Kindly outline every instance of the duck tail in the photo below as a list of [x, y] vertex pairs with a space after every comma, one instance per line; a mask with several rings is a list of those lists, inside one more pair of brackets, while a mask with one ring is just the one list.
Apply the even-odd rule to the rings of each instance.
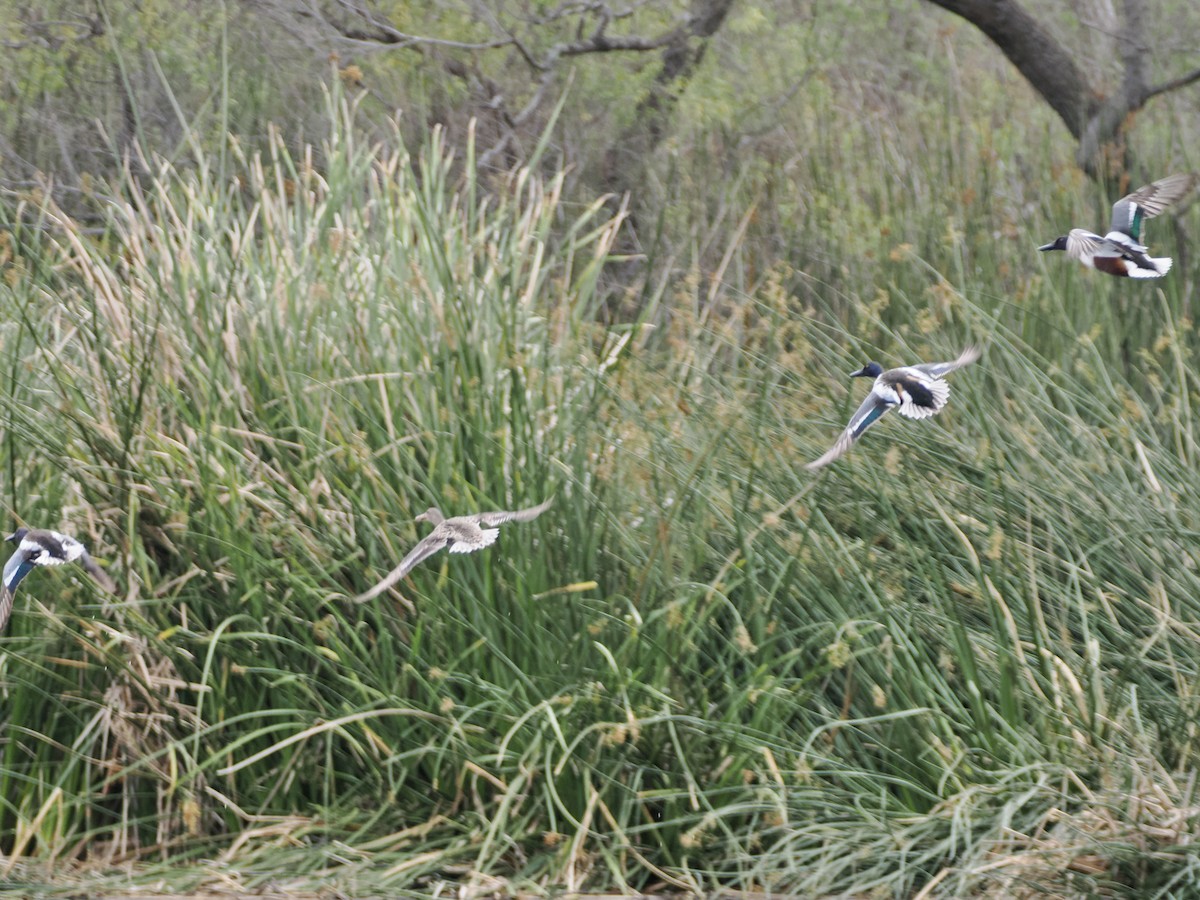
[[1162, 258], [1156, 258], [1144, 257], [1144, 263], [1149, 263], [1149, 268], [1140, 261], [1136, 263], [1126, 260], [1128, 266], [1127, 277], [1144, 279], [1163, 277], [1171, 268], [1174, 260], [1168, 257]]

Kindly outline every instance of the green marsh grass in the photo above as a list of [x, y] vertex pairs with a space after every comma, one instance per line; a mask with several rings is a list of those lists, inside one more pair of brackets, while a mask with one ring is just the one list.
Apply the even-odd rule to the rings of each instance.
[[[230, 145], [228, 171], [148, 161], [103, 197], [104, 232], [92, 235], [40, 197], [8, 198], [5, 215], [3, 472], [12, 517], [80, 533], [123, 586], [122, 598], [106, 602], [75, 572], [36, 572], [22, 587], [0, 659], [0, 877], [27, 890], [64, 861], [103, 873], [128, 864], [179, 889], [209, 882], [212, 859], [231, 864], [234, 885], [353, 892], [573, 890], [768, 890], [798, 895], [1007, 896], [1027, 882], [1071, 890], [1180, 897], [1194, 878], [1198, 583], [1191, 266], [1132, 293], [1030, 255], [1023, 242], [970, 248], [991, 213], [966, 207], [957, 241], [935, 202], [873, 238], [870, 273], [774, 262], [754, 276], [736, 236], [715, 283], [697, 266], [642, 291], [637, 316], [619, 320], [605, 277], [624, 223], [619, 205], [567, 199], [562, 179], [521, 171], [485, 190], [434, 134], [414, 156], [359, 143], [352, 108], [334, 99], [329, 143], [293, 151], [280, 136], [260, 155]], [[817, 476], [800, 467], [832, 443], [866, 388], [843, 377], [870, 355], [889, 363], [952, 357], [971, 340], [985, 346], [983, 361], [954, 375], [951, 407], [928, 423], [886, 418], [844, 460]], [[479, 555], [432, 557], [387, 597], [361, 607], [348, 600], [384, 574], [422, 534], [412, 517], [434, 503], [451, 512], [534, 503], [554, 495], [555, 507]], [[1030, 230], [1088, 216], [1048, 174]], [[861, 224], [881, 201], [864, 186], [851, 202]]]

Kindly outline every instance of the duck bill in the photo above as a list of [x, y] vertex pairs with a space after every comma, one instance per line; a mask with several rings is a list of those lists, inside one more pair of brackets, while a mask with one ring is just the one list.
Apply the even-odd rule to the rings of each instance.
[[1066, 250], [1066, 236], [1055, 239], [1056, 240], [1042, 246], [1038, 247], [1038, 251], [1045, 251]]
[[870, 373], [867, 371], [867, 367], [864, 367], [856, 371], [849, 373], [848, 377], [869, 377]]

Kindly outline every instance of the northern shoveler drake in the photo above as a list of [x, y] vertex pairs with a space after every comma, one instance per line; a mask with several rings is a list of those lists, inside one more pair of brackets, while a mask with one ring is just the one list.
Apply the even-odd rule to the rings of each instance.
[[1084, 265], [1115, 276], [1139, 278], [1160, 278], [1168, 272], [1173, 262], [1170, 257], [1154, 258], [1148, 256], [1148, 248], [1141, 243], [1141, 230], [1143, 221], [1158, 215], [1189, 192], [1198, 180], [1196, 174], [1175, 174], [1142, 187], [1114, 203], [1110, 231], [1103, 237], [1083, 229], [1072, 229], [1068, 234], [1038, 248], [1042, 251], [1061, 250]]
[[850, 373], [850, 377], [874, 377], [875, 381], [867, 397], [852, 417], [846, 429], [830, 449], [823, 456], [805, 465], [806, 469], [817, 469], [834, 461], [846, 453], [860, 436], [890, 409], [898, 408], [901, 414], [918, 420], [934, 415], [944, 407], [949, 397], [950, 387], [943, 376], [980, 359], [981, 349], [971, 345], [953, 362], [917, 364], [884, 371], [879, 363], [871, 361], [858, 371]]
[[414, 521], [431, 523], [436, 527], [422, 539], [384, 579], [367, 591], [353, 598], [360, 603], [370, 600], [392, 587], [416, 566], [435, 553], [447, 547], [451, 553], [470, 553], [489, 546], [496, 541], [499, 531], [497, 526], [510, 522], [529, 522], [549, 508], [552, 502], [552, 498], [537, 506], [515, 511], [496, 511], [449, 518], [445, 518], [438, 508], [432, 507], [417, 517]]
[[79, 562], [106, 591], [116, 594], [116, 585], [108, 574], [90, 557], [82, 543], [73, 537], [54, 531], [21, 527], [4, 539], [16, 543], [17, 547], [4, 566], [0, 586], [0, 633], [4, 630], [10, 617], [16, 590], [19, 584], [34, 567], [61, 565], [70, 562]]

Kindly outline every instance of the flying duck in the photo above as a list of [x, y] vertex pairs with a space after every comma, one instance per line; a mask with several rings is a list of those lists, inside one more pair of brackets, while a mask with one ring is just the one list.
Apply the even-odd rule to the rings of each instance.
[[421, 540], [385, 578], [367, 591], [353, 598], [360, 603], [370, 600], [392, 587], [416, 566], [435, 553], [447, 547], [451, 553], [467, 553], [476, 551], [495, 543], [499, 533], [498, 526], [508, 522], [529, 522], [549, 508], [552, 502], [552, 498], [537, 506], [515, 511], [498, 511], [446, 518], [437, 507], [432, 507], [414, 519], [418, 522], [428, 521], [436, 527]]
[[904, 416], [920, 419], [934, 415], [942, 409], [948, 400], [950, 387], [943, 377], [950, 372], [974, 362], [981, 356], [981, 350], [975, 346], [969, 346], [952, 362], [920, 364], [896, 368], [884, 371], [879, 363], [872, 361], [856, 372], [850, 373], [850, 377], [874, 377], [875, 381], [869, 394], [852, 417], [847, 427], [831, 448], [823, 456], [805, 465], [807, 469], [818, 469], [836, 460], [848, 451], [857, 439], [886, 412], [896, 406]]
[[17, 547], [4, 566], [0, 586], [0, 633], [4, 630], [10, 617], [16, 590], [21, 581], [36, 566], [58, 565], [78, 561], [107, 592], [116, 593], [116, 585], [108, 574], [90, 557], [82, 543], [73, 537], [54, 531], [21, 527], [4, 539], [16, 543]]
[[1148, 256], [1148, 248], [1141, 243], [1142, 220], [1155, 217], [1190, 191], [1198, 179], [1195, 174], [1175, 174], [1144, 186], [1114, 203], [1110, 230], [1104, 237], [1076, 227], [1068, 234], [1038, 248], [1042, 251], [1061, 250], [1084, 265], [1112, 275], [1139, 278], [1159, 278], [1166, 274], [1172, 265], [1171, 257], [1153, 258]]

